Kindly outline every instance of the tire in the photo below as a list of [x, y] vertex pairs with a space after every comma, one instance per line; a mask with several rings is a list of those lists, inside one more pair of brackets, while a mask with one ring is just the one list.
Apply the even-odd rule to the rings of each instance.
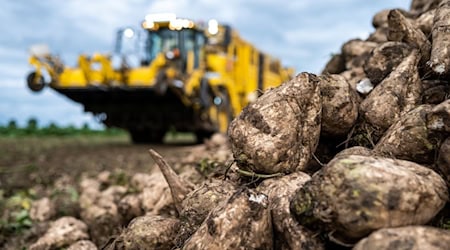
[[197, 131], [195, 132], [196, 138], [196, 142], [197, 144], [201, 144], [205, 142], [204, 141], [205, 139], [209, 139], [214, 133], [213, 131], [208, 131], [200, 130], [202, 131]]
[[38, 92], [42, 91], [46, 84], [45, 83], [43, 76], [40, 76], [37, 82], [35, 82], [36, 74], [36, 72], [31, 72], [27, 77], [27, 82], [28, 88], [34, 92]]
[[166, 131], [160, 130], [140, 129], [131, 129], [129, 131], [132, 142], [136, 144], [147, 144], [152, 143], [159, 144], [163, 143], [163, 141]]

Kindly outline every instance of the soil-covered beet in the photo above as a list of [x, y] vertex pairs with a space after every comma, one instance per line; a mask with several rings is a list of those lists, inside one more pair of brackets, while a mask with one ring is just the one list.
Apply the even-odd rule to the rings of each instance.
[[37, 241], [30, 246], [30, 250], [40, 250], [55, 249], [69, 246], [74, 243], [80, 240], [84, 240], [89, 239], [88, 228], [84, 222], [72, 217], [62, 217], [52, 223], [46, 233]]
[[338, 241], [346, 241], [357, 240], [380, 228], [410, 225], [423, 225], [430, 221], [443, 207], [448, 200], [448, 191], [444, 180], [432, 170], [412, 162], [376, 157], [354, 155], [350, 156], [337, 158], [316, 173], [309, 182], [299, 189], [291, 202], [291, 209], [300, 223], [304, 225], [322, 225], [333, 233], [332, 237]]
[[403, 60], [406, 57], [411, 53], [412, 49], [410, 46], [405, 43], [399, 42], [385, 42], [377, 47], [372, 51], [370, 56], [363, 66], [365, 72], [367, 76], [370, 80], [372, 84], [376, 85], [379, 83], [395, 69]]
[[140, 249], [144, 250], [163, 249], [172, 249], [175, 245], [175, 237], [179, 228], [179, 220], [172, 218], [166, 218], [161, 216], [151, 215], [144, 215], [146, 216], [137, 217], [133, 219], [124, 231], [107, 246], [103, 249], [108, 250], [123, 250]]
[[358, 116], [358, 102], [357, 93], [352, 89], [350, 85], [344, 77], [340, 75], [325, 75], [321, 77], [320, 86], [320, 90], [322, 98], [322, 106], [321, 133], [328, 136], [339, 136], [346, 135], [355, 123]]
[[421, 101], [422, 87], [417, 68], [419, 57], [418, 51], [414, 51], [409, 55], [378, 85], [370, 93], [362, 102], [360, 107], [361, 113], [366, 120], [371, 124], [382, 129], [386, 129], [400, 117], [404, 113], [414, 108]]
[[297, 172], [285, 176], [264, 180], [256, 189], [261, 192], [268, 195], [269, 205], [271, 211], [272, 223], [274, 235], [274, 248], [286, 250], [291, 249], [324, 249], [323, 242], [319, 239], [318, 235], [299, 224], [290, 213], [290, 201], [294, 195], [296, 190], [302, 187], [311, 177], [303, 172]]
[[374, 154], [401, 159], [408, 160], [420, 163], [426, 163], [431, 164], [434, 162], [437, 149], [441, 139], [441, 135], [427, 128], [427, 116], [432, 110], [432, 105], [422, 105], [407, 113], [389, 128], [375, 147], [373, 151]]
[[208, 216], [199, 228], [186, 242], [182, 249], [188, 250], [195, 249], [272, 249], [273, 244], [272, 226], [268, 198], [265, 194], [259, 193], [249, 189], [245, 188], [236, 192], [222, 205], [215, 208]]
[[291, 80], [274, 89], [269, 90], [254, 102], [245, 108], [237, 118], [233, 120], [228, 131], [231, 141], [233, 154], [240, 168], [258, 173], [272, 174], [277, 173], [288, 173], [304, 169], [316, 147], [319, 139], [321, 114], [322, 105], [319, 86], [320, 78], [315, 75], [307, 73], [301, 73]]
[[433, 250], [441, 250], [448, 249], [450, 242], [450, 231], [426, 226], [408, 226], [405, 227], [381, 229], [373, 233], [368, 237], [363, 239], [355, 245], [354, 250], [386, 250], [403, 249], [418, 250], [422, 249]]
[[184, 241], [196, 231], [206, 218], [211, 211], [218, 206], [227, 201], [228, 198], [238, 189], [236, 184], [226, 180], [216, 179], [205, 182], [199, 187], [188, 194], [182, 202], [181, 207], [182, 209], [179, 216], [181, 223], [181, 227], [178, 233], [176, 241], [178, 245], [182, 245]]

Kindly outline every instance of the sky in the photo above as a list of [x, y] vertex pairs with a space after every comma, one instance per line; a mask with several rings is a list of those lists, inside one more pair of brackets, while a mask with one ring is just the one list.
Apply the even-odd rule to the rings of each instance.
[[333, 53], [339, 53], [341, 45], [352, 38], [365, 39], [374, 30], [371, 24], [372, 18], [380, 10], [396, 8], [408, 9], [411, 1], [401, 0], [380, 0], [374, 1], [352, 0], [303, 0], [299, 1], [285, 0], [178, 0], [64, 0], [34, 0], [24, 1], [0, 0], [1, 5], [0, 12], [1, 33], [0, 40], [0, 125], [4, 125], [14, 118], [20, 125], [25, 125], [29, 118], [37, 118], [39, 125], [44, 126], [53, 123], [63, 126], [73, 125], [79, 127], [86, 123], [95, 128], [102, 127], [91, 114], [84, 112], [82, 105], [76, 103], [48, 88], [39, 93], [33, 93], [26, 88], [25, 76], [33, 70], [28, 61], [28, 48], [34, 44], [47, 44], [52, 53], [59, 55], [67, 66], [76, 66], [77, 57], [81, 53], [91, 54], [97, 52], [106, 53], [113, 52], [116, 30], [125, 27], [137, 27], [148, 13], [171, 12], [180, 17], [206, 22], [210, 19], [216, 19], [237, 29], [241, 36], [263, 51], [280, 59], [285, 66], [293, 67], [297, 72], [305, 71], [319, 74]]

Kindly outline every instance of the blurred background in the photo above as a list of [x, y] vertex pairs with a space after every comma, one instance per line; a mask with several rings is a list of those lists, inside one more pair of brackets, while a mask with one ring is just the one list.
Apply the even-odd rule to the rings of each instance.
[[172, 12], [178, 16], [206, 22], [213, 18], [228, 24], [237, 29], [242, 37], [263, 51], [278, 57], [285, 66], [293, 67], [298, 72], [306, 71], [319, 74], [332, 54], [339, 52], [342, 44], [352, 38], [365, 39], [373, 29], [371, 23], [373, 15], [380, 10], [388, 8], [409, 8], [409, 1], [396, 0], [370, 1], [344, 0], [291, 1], [253, 0], [244, 1], [232, 0], [225, 1], [213, 0], [154, 0], [150, 1], [136, 0], [117, 1], [97, 0], [73, 0], [67, 1], [49, 0], [11, 1], [1, 0], [0, 18], [2, 35], [0, 39], [0, 125], [6, 125], [12, 120], [16, 121], [18, 126], [24, 126], [31, 118], [35, 118], [38, 126], [47, 126], [51, 124], [80, 127], [87, 124], [91, 128], [104, 128], [89, 114], [83, 112], [82, 106], [48, 88], [39, 93], [32, 93], [26, 86], [25, 77], [33, 69], [28, 63], [28, 48], [34, 44], [47, 44], [52, 53], [59, 55], [66, 65], [75, 66], [79, 53], [91, 54], [95, 52], [105, 53], [114, 51], [115, 34], [117, 29], [125, 27], [138, 27], [147, 13]]

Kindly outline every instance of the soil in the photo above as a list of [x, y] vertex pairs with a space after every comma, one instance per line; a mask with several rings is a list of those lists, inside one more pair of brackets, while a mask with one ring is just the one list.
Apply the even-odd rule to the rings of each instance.
[[118, 136], [80, 136], [58, 137], [21, 137], [17, 138], [5, 137], [0, 137], [0, 188], [5, 195], [16, 190], [27, 189], [37, 185], [47, 186], [53, 184], [53, 181], [63, 176], [71, 176], [76, 180], [83, 175], [94, 176], [103, 171], [123, 171], [129, 174], [140, 172], [145, 173], [152, 171], [154, 163], [148, 153], [149, 148], [156, 150], [170, 162], [175, 162], [181, 157], [188, 155], [190, 150], [198, 145], [192, 144], [189, 139], [181, 138], [162, 145], [141, 144], [137, 145], [131, 143], [130, 139], [125, 135]]

